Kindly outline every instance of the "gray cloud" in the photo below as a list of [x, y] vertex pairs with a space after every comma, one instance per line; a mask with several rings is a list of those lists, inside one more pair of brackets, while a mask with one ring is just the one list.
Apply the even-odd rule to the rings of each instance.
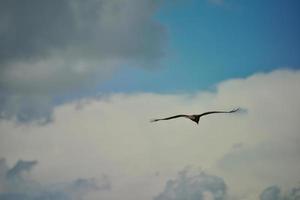
[[27, 161], [19, 160], [15, 165], [14, 167], [7, 171], [7, 174], [6, 174], [9, 179], [11, 178], [20, 177], [21, 177], [21, 173], [24, 171], [30, 171], [37, 163], [37, 161]]
[[282, 199], [280, 197], [280, 188], [277, 186], [273, 186], [266, 188], [260, 195], [260, 200], [278, 200]]
[[[0, 200], [42, 200], [46, 199], [59, 200], [68, 200], [72, 199], [77, 200], [83, 199], [84, 196], [90, 192], [102, 190], [110, 190], [111, 187], [110, 182], [107, 176], [103, 176], [103, 178], [101, 181], [97, 181], [94, 179], [84, 179], [80, 178], [70, 182], [59, 183], [55, 183], [50, 185], [44, 185], [34, 180], [30, 179], [29, 173], [32, 169], [37, 163], [37, 161], [26, 161], [20, 160], [10, 169], [6, 164], [5, 159], [0, 159]], [[27, 172], [28, 174], [23, 174], [23, 172]]]
[[0, 119], [15, 119], [19, 122], [29, 122], [33, 120], [37, 121], [40, 124], [44, 124], [52, 120], [51, 114], [53, 110], [53, 100], [51, 96], [47, 95], [30, 95], [13, 93], [5, 94], [1, 94], [0, 90]]
[[289, 191], [283, 192], [282, 193], [282, 189], [280, 187], [276, 186], [271, 186], [263, 190], [263, 191], [260, 195], [260, 200], [296, 200], [300, 199], [300, 188], [294, 188], [287, 190]]
[[175, 180], [171, 180], [167, 181], [164, 191], [154, 198], [154, 200], [183, 200], [181, 199], [190, 200], [222, 200], [226, 199], [226, 185], [223, 179], [217, 176], [207, 174], [203, 172], [194, 175], [190, 175], [188, 170], [184, 170], [179, 172], [178, 176]]
[[[145, 0], [131, 0], [127, 1], [115, 0], [48, 0], [44, 1], [32, 0], [28, 1], [4, 0], [0, 2], [0, 100], [6, 103], [0, 107], [1, 118], [12, 118], [16, 116], [18, 120], [23, 121], [45, 117], [51, 113], [51, 99], [56, 95], [72, 89], [76, 89], [95, 84], [104, 79], [122, 64], [136, 63], [140, 66], [150, 66], [149, 63], [155, 62], [161, 57], [165, 39], [165, 33], [163, 27], [151, 18], [159, 5], [159, 1]], [[30, 97], [35, 102], [43, 102], [36, 105], [32, 103], [22, 103]], [[16, 98], [20, 99], [8, 105], [11, 100]], [[25, 109], [30, 106], [30, 113]]]
[[143, 1], [134, 0], [126, 1], [114, 0], [110, 1], [106, 0], [90, 0], [86, 1], [78, 0], [73, 1], [67, 0], [42, 1], [35, 0], [20, 2], [16, 0], [5, 0], [1, 2], [1, 21], [5, 24], [1, 26], [1, 37], [5, 40], [2, 40], [0, 59], [2, 64], [17, 61], [40, 60], [52, 55], [52, 51], [59, 51], [65, 55], [74, 58], [79, 55], [89, 59], [102, 59], [107, 57], [118, 58], [153, 58], [161, 55], [160, 43], [163, 35], [161, 27], [150, 18], [158, 5], [157, 1], [141, 0]]

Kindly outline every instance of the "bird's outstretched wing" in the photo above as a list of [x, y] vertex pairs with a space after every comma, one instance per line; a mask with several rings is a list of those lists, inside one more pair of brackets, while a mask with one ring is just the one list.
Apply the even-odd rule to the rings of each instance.
[[239, 108], [235, 108], [237, 109], [234, 109], [230, 111], [211, 111], [200, 114], [199, 117], [200, 117], [211, 114], [220, 113], [233, 113], [238, 111], [239, 110], [241, 109]]
[[233, 113], [238, 111], [240, 109], [238, 108], [236, 109], [234, 109], [230, 111], [211, 111], [200, 114], [190, 115], [186, 115], [180, 114], [182, 115], [177, 115], [165, 118], [154, 119], [149, 122], [155, 122], [163, 120], [168, 120], [176, 118], [183, 117], [187, 118], [197, 123], [198, 124], [200, 117], [211, 114], [220, 113]]
[[177, 115], [165, 118], [153, 119], [149, 121], [151, 122], [155, 122], [163, 120], [168, 120], [181, 117], [187, 117], [188, 119], [188, 116], [186, 115], [180, 114], [182, 115]]

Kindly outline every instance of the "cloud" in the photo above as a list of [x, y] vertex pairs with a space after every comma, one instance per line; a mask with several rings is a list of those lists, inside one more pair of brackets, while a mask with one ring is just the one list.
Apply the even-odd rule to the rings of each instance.
[[[296, 137], [293, 139], [287, 138], [279, 138], [281, 139], [273, 138], [269, 139], [266, 141], [259, 142], [259, 143], [252, 146], [243, 146], [239, 149], [235, 149], [225, 154], [218, 162], [218, 166], [222, 169], [233, 174], [239, 171], [242, 173], [251, 173], [251, 176], [256, 176], [261, 179], [272, 179], [275, 173], [277, 177], [281, 176], [281, 178], [288, 182], [291, 179], [293, 179], [293, 174], [299, 171], [298, 163], [300, 163], [300, 159], [297, 153], [300, 149], [298, 143], [299, 145], [299, 138], [296, 136], [297, 132], [293, 132], [294, 135], [289, 137]], [[290, 165], [288, 169], [290, 173], [286, 174], [281, 171], [288, 165]], [[251, 169], [246, 167], [251, 165]], [[277, 168], [272, 167], [275, 164]]]
[[260, 198], [260, 200], [279, 200], [281, 199], [279, 195], [280, 195], [280, 191], [279, 187], [275, 186], [272, 186], [267, 188], [261, 193]]
[[19, 160], [16, 164], [12, 169], [8, 170], [6, 175], [9, 179], [17, 177], [21, 177], [21, 173], [24, 171], [30, 171], [37, 163], [37, 161], [27, 161]]
[[[110, 190], [110, 183], [106, 175], [99, 186], [98, 182], [94, 179], [84, 179], [80, 178], [70, 182], [56, 183], [49, 185], [44, 185], [30, 178], [29, 173], [32, 169], [37, 163], [37, 161], [26, 161], [20, 160], [10, 169], [6, 164], [6, 159], [0, 159], [0, 200], [40, 200], [44, 199], [63, 200], [67, 200], [71, 199], [78, 200], [82, 199], [87, 194], [91, 192], [105, 190]], [[26, 172], [29, 174], [24, 174], [21, 172]]]
[[7, 119], [7, 120], [11, 119], [24, 123], [35, 121], [39, 124], [45, 124], [52, 121], [53, 104], [54, 104], [53, 100], [51, 95], [47, 95], [23, 94], [12, 93], [8, 94], [1, 94], [0, 90], [0, 119]]
[[154, 200], [180, 200], [184, 199], [189, 200], [225, 200], [226, 196], [226, 185], [223, 179], [219, 177], [213, 175], [209, 175], [203, 172], [193, 175], [189, 175], [189, 170], [185, 169], [179, 173], [177, 179], [167, 181], [164, 191], [154, 198]]
[[[75, 90], [96, 84], [110, 76], [116, 69], [129, 63], [141, 66], [148, 67], [162, 56], [165, 38], [164, 28], [152, 18], [160, 1], [142, 0], [131, 0], [127, 1], [115, 0], [89, 0], [85, 1], [79, 0], [54, 0], [22, 2], [15, 0], [5, 0], [0, 2], [0, 35], [1, 39], [0, 52], [0, 101], [5, 103], [0, 108], [0, 117], [10, 119], [16, 116], [18, 121], [27, 121], [44, 118], [48, 118], [52, 110], [52, 97], [70, 90]], [[32, 99], [39, 104], [27, 103], [27, 99]], [[27, 107], [30, 107], [30, 112], [26, 111]]]
[[[0, 121], [0, 156], [6, 158], [8, 163], [12, 163], [20, 158], [35, 159], [39, 162], [29, 174], [32, 179], [47, 185], [51, 183], [65, 182], [69, 183], [79, 177], [92, 177], [96, 180], [103, 180], [102, 173], [107, 174], [114, 185], [110, 192], [95, 192], [87, 194], [93, 196], [92, 200], [97, 199], [115, 200], [122, 199], [138, 200], [142, 199], [149, 200], [163, 192], [167, 181], [175, 176], [185, 166], [189, 165], [202, 168], [207, 175], [214, 174], [226, 181], [226, 194], [234, 199], [252, 200], [258, 199], [263, 189], [276, 183], [280, 186], [295, 186], [299, 180], [299, 142], [300, 94], [299, 90], [300, 80], [300, 70], [277, 70], [269, 73], [260, 73], [244, 78], [227, 80], [217, 85], [215, 91], [201, 91], [191, 94], [166, 94], [144, 93], [123, 94], [119, 93], [98, 97], [88, 98], [63, 104], [55, 108], [53, 113], [54, 121], [44, 126], [16, 124], [12, 121]], [[198, 113], [217, 109], [228, 110], [236, 107], [246, 108], [248, 112], [223, 115], [211, 115], [202, 119], [198, 125], [186, 119], [176, 119], [159, 123], [149, 123], [149, 119], [184, 113]], [[196, 175], [186, 175], [187, 179]], [[21, 174], [28, 175], [25, 170]]]
[[282, 192], [281, 188], [277, 186], [271, 186], [262, 191], [264, 192], [262, 192], [260, 195], [260, 200], [296, 200], [300, 198], [300, 188], [294, 188], [287, 190], [289, 191], [283, 192]]
[[[193, 172], [189, 166], [187, 168], [179, 172], [176, 179], [172, 179], [167, 181], [163, 192], [152, 199], [157, 200], [183, 200], [181, 199], [192, 200], [196, 199], [199, 200], [226, 200], [237, 199], [227, 194], [227, 186], [223, 178], [213, 175], [206, 174], [205, 172], [201, 171], [197, 173]], [[300, 195], [300, 188], [294, 187], [286, 189], [286, 191], [282, 191], [284, 190], [278, 186], [274, 185], [264, 189], [259, 196], [259, 200], [294, 200], [299, 199]]]

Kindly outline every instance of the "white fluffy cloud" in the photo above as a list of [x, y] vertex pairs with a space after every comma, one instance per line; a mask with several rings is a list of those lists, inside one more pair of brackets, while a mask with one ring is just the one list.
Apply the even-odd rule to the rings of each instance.
[[[1, 40], [0, 51], [0, 99], [1, 103], [0, 110], [0, 118], [11, 118], [16, 117], [19, 121], [48, 118], [52, 110], [51, 101], [55, 95], [71, 90], [77, 90], [87, 85], [90, 86], [110, 76], [121, 65], [136, 64], [149, 67], [149, 63], [155, 63], [162, 55], [165, 38], [164, 28], [152, 18], [160, 1], [144, 0], [131, 0], [127, 1], [117, 0], [48, 0], [44, 1], [32, 0], [28, 1], [4, 0], [0, 3], [0, 36]], [[30, 112], [26, 112], [26, 107], [34, 107]], [[28, 97], [38, 104], [27, 102]], [[44, 112], [38, 113], [39, 108]], [[17, 97], [19, 100], [14, 101]]]
[[[56, 182], [75, 179], [79, 177], [89, 177], [100, 178], [103, 173], [109, 175], [113, 186], [112, 191], [100, 194], [96, 192], [90, 195], [88, 199], [99, 199], [99, 195], [105, 199], [128, 199], [132, 200], [145, 199], [152, 199], [160, 194], [165, 186], [166, 181], [173, 178], [185, 166], [190, 165], [201, 168], [209, 174], [215, 174], [223, 179], [228, 187], [228, 195], [233, 199], [253, 200], [258, 198], [262, 190], [271, 185], [277, 184], [281, 186], [295, 186], [299, 180], [299, 144], [300, 93], [298, 88], [300, 84], [300, 71], [294, 70], [278, 70], [267, 74], [261, 73], [242, 79], [233, 79], [220, 83], [214, 92], [201, 92], [193, 94], [152, 94], [148, 93], [130, 94], [115, 94], [77, 101], [59, 106], [54, 111], [54, 122], [41, 127], [32, 125], [18, 125], [8, 120], [0, 122], [0, 156], [7, 158], [7, 163], [13, 163], [20, 158], [28, 160], [38, 160], [40, 164], [32, 173], [33, 178], [42, 183]], [[199, 125], [185, 119], [176, 119], [167, 122], [149, 123], [150, 118], [167, 116], [180, 113], [196, 113], [213, 109], [231, 109], [238, 106], [247, 109], [246, 113], [211, 115], [200, 120]]]

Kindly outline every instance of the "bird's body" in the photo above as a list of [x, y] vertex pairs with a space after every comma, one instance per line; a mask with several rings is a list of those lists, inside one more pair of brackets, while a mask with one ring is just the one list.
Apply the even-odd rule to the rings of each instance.
[[153, 122], [155, 122], [163, 120], [168, 120], [176, 118], [184, 117], [189, 119], [197, 123], [198, 125], [200, 118], [201, 117], [202, 117], [206, 115], [220, 113], [233, 113], [239, 110], [239, 108], [229, 111], [213, 111], [205, 112], [201, 114], [186, 115], [184, 114], [177, 115], [165, 118], [154, 119], [150, 121]]

